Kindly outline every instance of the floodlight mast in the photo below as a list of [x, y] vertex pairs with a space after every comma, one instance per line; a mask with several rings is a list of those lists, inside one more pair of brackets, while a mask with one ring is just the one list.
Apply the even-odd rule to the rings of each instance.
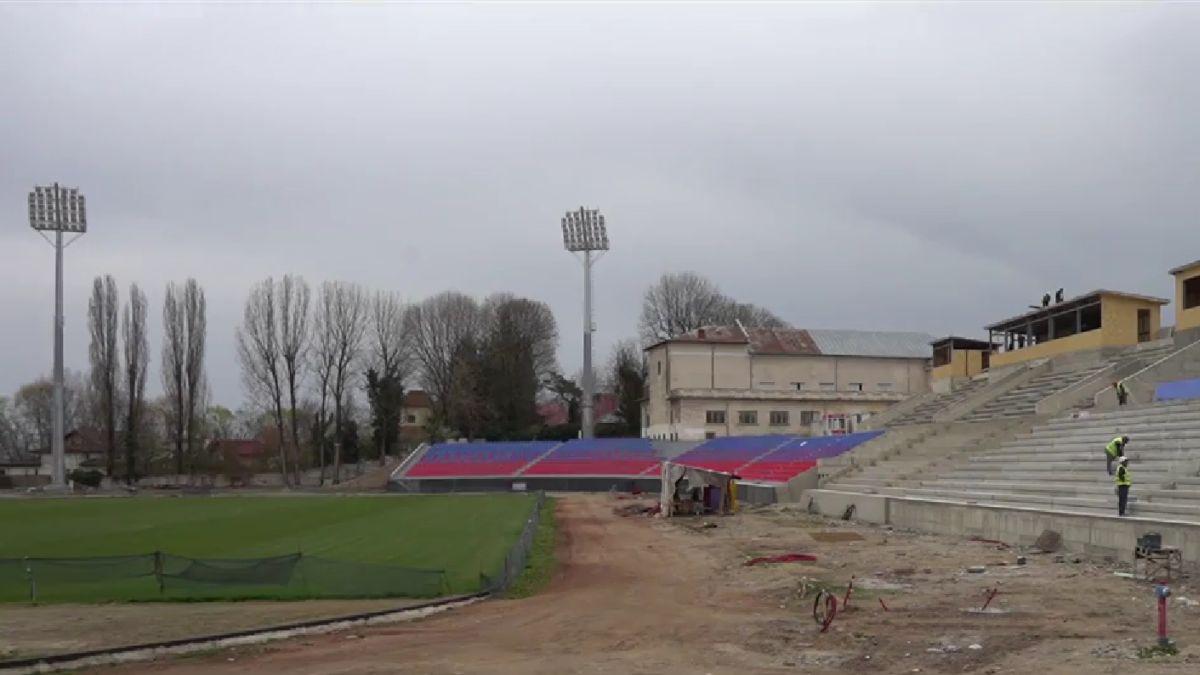
[[[53, 377], [54, 383], [51, 441], [52, 479], [51, 487], [55, 489], [66, 489], [64, 446], [64, 398], [63, 343], [64, 314], [63, 309], [63, 250], [86, 232], [86, 218], [85, 197], [75, 188], [63, 188], [56, 183], [51, 186], [36, 186], [28, 198], [30, 226], [56, 249], [56, 270]], [[64, 244], [63, 232], [74, 233], [74, 237]], [[52, 242], [46, 235], [47, 230], [55, 233], [55, 238]]]
[[592, 316], [592, 289], [591, 274], [592, 266], [609, 248], [605, 219], [598, 209], [588, 209], [581, 207], [576, 211], [568, 211], [562, 220], [564, 248], [581, 260], [584, 273], [584, 343], [581, 415], [581, 437], [586, 438], [594, 437], [594, 399], [595, 387], [592, 363], [592, 337], [595, 327]]

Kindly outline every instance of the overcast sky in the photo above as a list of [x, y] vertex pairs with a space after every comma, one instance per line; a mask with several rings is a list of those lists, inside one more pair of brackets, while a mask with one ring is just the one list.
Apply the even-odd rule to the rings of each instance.
[[66, 366], [87, 369], [86, 305], [92, 277], [106, 272], [146, 288], [151, 302], [152, 394], [161, 390], [157, 368], [164, 284], [193, 276], [206, 288], [209, 302], [209, 374], [217, 402], [236, 407], [243, 399], [232, 339], [247, 287], [268, 275], [301, 274], [312, 282], [342, 278], [418, 299], [447, 288], [479, 295], [505, 290], [546, 301], [555, 311], [563, 338], [559, 357], [569, 372], [581, 364], [581, 281], [578, 264], [561, 249], [560, 214], [584, 203], [607, 215], [613, 250], [596, 268], [599, 360], [619, 338], [634, 335], [641, 292], [664, 271], [698, 270], [736, 298], [764, 305], [799, 327], [913, 330], [978, 336], [987, 322], [1007, 317], [1061, 285], [1073, 294], [1101, 286], [1171, 297], [1168, 268], [1200, 257], [1200, 123], [1200, 4], [514, 4], [406, 5], [355, 3], [344, 6], [0, 4], [0, 394], [51, 370], [54, 253], [27, 225], [25, 199], [32, 185], [56, 181], [81, 187], [88, 197], [90, 232], [66, 252]]

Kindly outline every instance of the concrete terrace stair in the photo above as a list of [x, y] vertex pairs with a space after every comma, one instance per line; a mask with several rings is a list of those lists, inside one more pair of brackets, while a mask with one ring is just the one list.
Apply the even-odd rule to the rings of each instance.
[[1054, 371], [1037, 376], [1025, 383], [989, 401], [962, 417], [963, 422], [979, 422], [1005, 418], [1032, 417], [1036, 412], [1036, 406], [1041, 400], [1082, 380], [1100, 371], [1105, 366], [1098, 365], [1066, 371]]
[[893, 449], [884, 456], [871, 460], [855, 472], [843, 474], [829, 481], [822, 489], [874, 493], [884, 488], [906, 484], [915, 476], [924, 475], [933, 470], [952, 466], [952, 460], [991, 444], [999, 437], [1011, 435], [1019, 423], [1007, 422], [985, 424], [951, 424], [933, 425], [923, 433], [914, 435], [909, 441]]
[[920, 403], [914, 410], [892, 422], [889, 426], [898, 426], [924, 424], [932, 423], [934, 415], [963, 401], [969, 396], [987, 387], [989, 383], [986, 377], [972, 380], [954, 391], [934, 396]]
[[[877, 488], [879, 494], [953, 501], [975, 504], [1004, 504], [1082, 513], [1113, 514], [1116, 502], [1113, 479], [1105, 473], [1103, 446], [1116, 435], [1127, 434], [1131, 439], [1126, 453], [1131, 459], [1130, 470], [1134, 481], [1129, 512], [1134, 516], [1200, 522], [1200, 401], [1180, 401], [1120, 409], [1116, 411], [1057, 419], [1037, 425], [1026, 433], [1016, 435], [988, 451], [964, 457], [936, 475], [926, 472], [921, 478]], [[852, 485], [837, 488], [847, 492], [856, 488]]]

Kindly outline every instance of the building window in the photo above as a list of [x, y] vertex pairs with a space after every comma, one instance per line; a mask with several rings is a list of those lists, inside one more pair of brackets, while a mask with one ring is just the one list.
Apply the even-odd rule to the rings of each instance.
[[889, 382], [881, 382], [876, 384], [879, 391], [889, 391], [893, 390], [893, 383]]
[[708, 410], [706, 413], [706, 424], [726, 424], [726, 412], [722, 410]]
[[409, 424], [415, 424], [417, 421], [416, 416], [411, 414], [406, 416], [406, 422]]
[[952, 354], [952, 344], [944, 344], [946, 345], [941, 345], [934, 349], [933, 353], [932, 364], [933, 367], [938, 367], [946, 365], [951, 362]]
[[1200, 307], [1200, 276], [1183, 281], [1183, 309], [1190, 309]]
[[789, 424], [789, 415], [788, 411], [770, 411], [770, 424], [773, 426], [785, 426]]
[[663, 362], [660, 361], [656, 362], [657, 366], [657, 374], [661, 375], [662, 371], [662, 363]]
[[738, 416], [738, 423], [741, 425], [757, 425], [757, 411], [739, 411]]
[[819, 419], [820, 415], [819, 411], [806, 410], [801, 412], [801, 425], [810, 425], [814, 423]]
[[804, 389], [805, 382], [795, 382], [793, 383], [795, 390], [800, 391]]
[[708, 439], [712, 439], [716, 438], [716, 436], [715, 432], [705, 432], [705, 438]]
[[821, 382], [819, 386], [821, 391], [835, 391], [836, 388], [836, 384], [832, 382]]
[[852, 382], [848, 384], [848, 391], [856, 391], [860, 392], [863, 391], [863, 383], [859, 382]]

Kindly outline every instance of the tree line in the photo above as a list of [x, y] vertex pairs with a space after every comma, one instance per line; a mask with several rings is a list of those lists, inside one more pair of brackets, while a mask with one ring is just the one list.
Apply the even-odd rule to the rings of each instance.
[[[321, 480], [340, 481], [343, 463], [369, 458], [383, 459], [401, 453], [399, 432], [405, 392], [419, 387], [429, 394], [434, 409], [426, 432], [430, 438], [509, 439], [568, 437], [577, 434], [582, 395], [577, 380], [559, 371], [557, 356], [559, 335], [555, 317], [546, 303], [501, 292], [479, 299], [451, 290], [411, 304], [391, 291], [371, 291], [353, 282], [325, 281], [313, 288], [302, 276], [290, 275], [258, 281], [248, 292], [234, 337], [247, 404], [237, 412], [211, 404], [205, 372], [207, 326], [205, 292], [194, 279], [167, 285], [162, 308], [162, 398], [147, 402], [145, 392], [149, 359], [146, 295], [132, 283], [123, 307], [112, 276], [96, 277], [88, 306], [89, 376], [69, 375], [66, 391], [66, 429], [88, 424], [105, 439], [107, 474], [133, 480], [151, 470], [169, 470], [179, 474], [195, 471], [208, 461], [203, 450], [209, 440], [233, 435], [264, 437], [284, 482], [299, 485], [302, 470], [317, 468]], [[642, 349], [648, 344], [708, 325], [787, 326], [771, 311], [730, 298], [709, 280], [693, 272], [666, 273], [644, 292], [638, 325], [639, 339], [624, 339], [614, 346], [599, 382], [616, 398], [615, 421], [599, 427], [600, 434], [639, 436], [646, 375]], [[49, 446], [52, 384], [45, 377], [21, 388], [11, 401], [0, 397], [0, 455]], [[548, 398], [558, 400], [569, 413], [566, 426], [546, 427], [537, 405]]]

